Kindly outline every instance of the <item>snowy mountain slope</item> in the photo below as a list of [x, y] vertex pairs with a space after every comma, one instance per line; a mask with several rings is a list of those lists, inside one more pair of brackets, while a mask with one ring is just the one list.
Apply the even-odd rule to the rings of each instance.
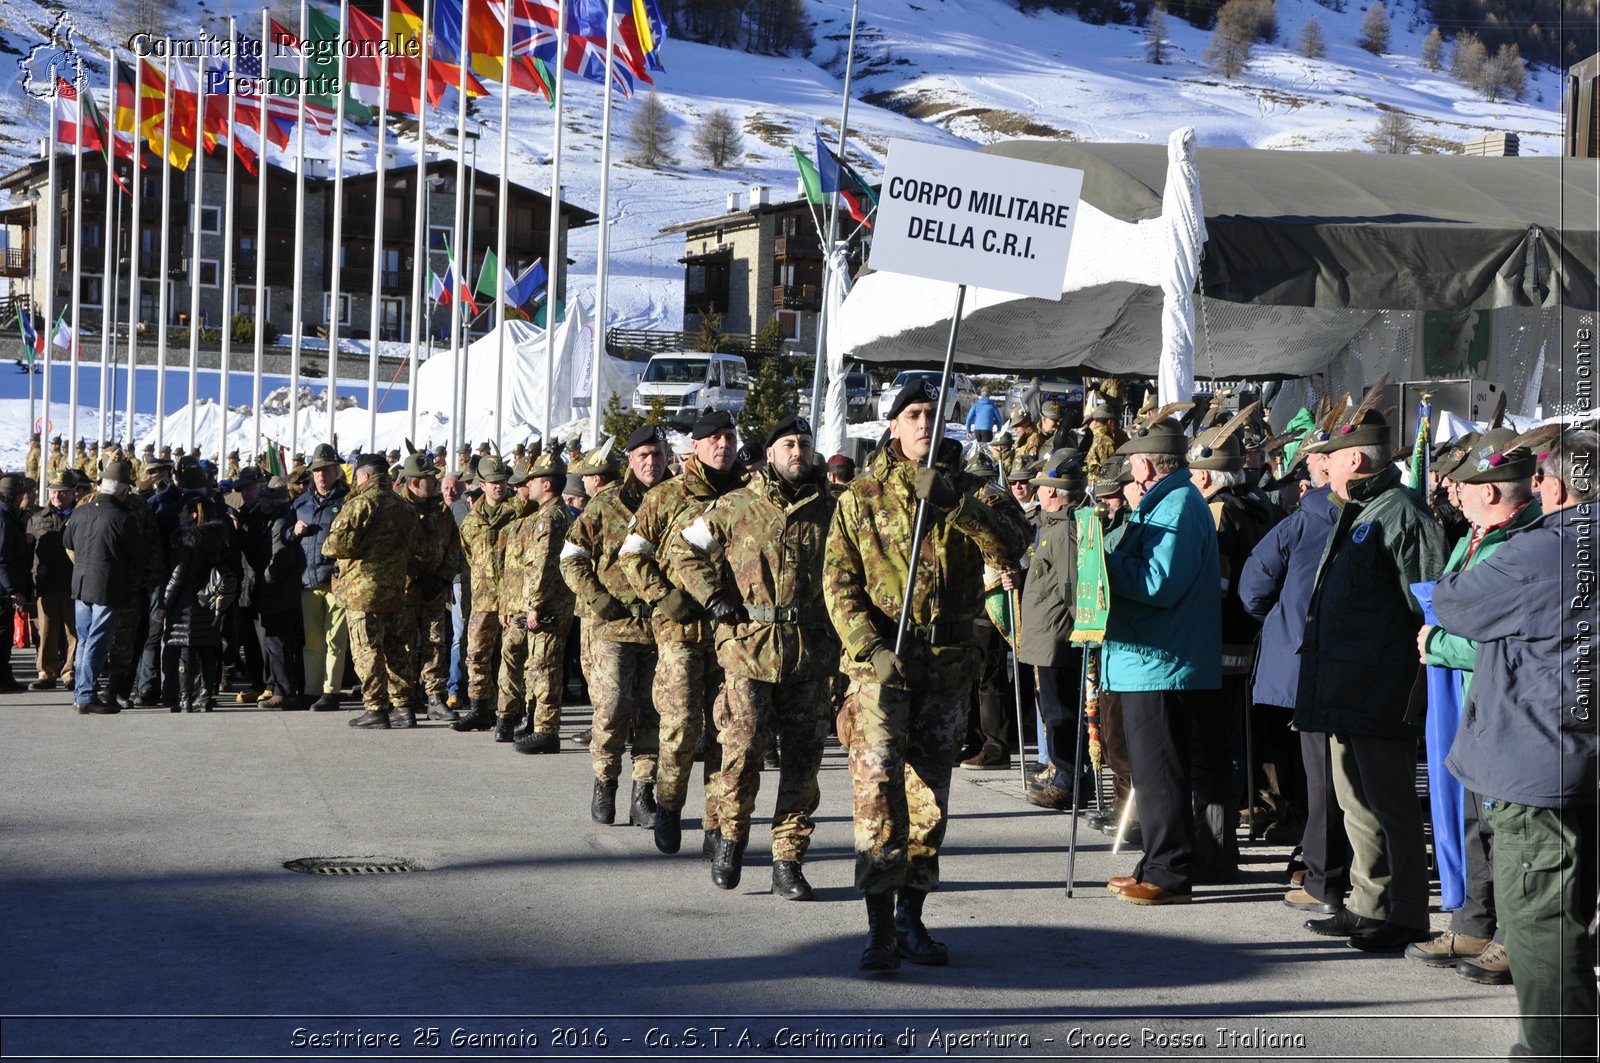
[[[1171, 17], [1172, 56], [1161, 66], [1147, 62], [1139, 27], [1089, 25], [1056, 13], [1021, 14], [1008, 0], [879, 0], [864, 7], [851, 116], [852, 158], [879, 173], [891, 138], [983, 143], [1014, 136], [1058, 136], [1101, 141], [1164, 141], [1171, 128], [1193, 124], [1202, 146], [1359, 150], [1382, 108], [1405, 111], [1434, 146], [1446, 150], [1482, 130], [1516, 131], [1524, 154], [1555, 154], [1560, 146], [1559, 76], [1532, 70], [1525, 102], [1489, 104], [1442, 72], [1427, 71], [1417, 58], [1426, 25], [1414, 26], [1410, 7], [1391, 8], [1393, 53], [1373, 57], [1353, 44], [1363, 11], [1354, 0], [1342, 14], [1307, 0], [1278, 0], [1279, 45], [1260, 45], [1244, 76], [1230, 83], [1207, 69], [1201, 57], [1210, 35]], [[809, 151], [813, 128], [836, 129], [850, 5], [846, 0], [811, 0], [817, 44], [808, 58], [760, 56], [670, 40], [663, 51], [667, 72], [657, 77], [659, 96], [673, 118], [678, 162], [657, 173], [624, 162], [632, 103], [618, 99], [614, 108], [608, 325], [675, 328], [681, 321], [681, 238], [660, 236], [661, 227], [725, 210], [727, 193], [765, 184], [778, 199], [795, 194], [791, 142]], [[561, 178], [570, 201], [599, 209], [600, 86], [569, 79]], [[552, 114], [539, 99], [518, 93], [511, 110], [510, 176], [534, 188], [548, 185]], [[45, 104], [26, 97], [9, 71], [0, 80], [0, 169], [8, 170], [32, 157], [46, 124]], [[744, 130], [743, 156], [732, 170], [712, 171], [696, 159], [689, 143], [699, 118], [716, 107], [729, 109]], [[46, 35], [59, 5], [7, 0], [0, 7], [0, 64], [7, 65]], [[241, 3], [175, 1], [179, 16], [152, 32], [226, 32], [221, 17], [232, 11], [253, 24], [259, 10]], [[570, 274], [576, 295], [593, 305], [597, 227], [574, 236]], [[112, 34], [100, 7], [70, 0], [80, 49], [99, 58]], [[478, 108], [480, 166], [498, 170], [499, 102], [490, 98]], [[1327, 57], [1308, 61], [1288, 47], [1312, 14], [1325, 30]], [[359, 136], [346, 135], [350, 168], [368, 168], [375, 153]], [[331, 158], [333, 138], [311, 138], [312, 154]], [[403, 138], [397, 148], [401, 166], [414, 159], [415, 141]], [[454, 125], [453, 102], [432, 124]], [[433, 150], [452, 150], [431, 136]]]

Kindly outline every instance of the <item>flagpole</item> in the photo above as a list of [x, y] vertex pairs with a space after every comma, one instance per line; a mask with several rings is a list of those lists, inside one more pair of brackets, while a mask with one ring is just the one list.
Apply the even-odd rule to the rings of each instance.
[[[303, 295], [306, 252], [306, 231], [298, 227], [295, 244], [295, 259], [292, 289], [291, 349], [289, 395], [289, 453], [291, 461], [298, 453], [300, 374], [304, 333], [303, 318]], [[300, 1], [298, 44], [300, 54], [297, 106], [296, 223], [302, 224], [306, 214], [306, 96], [305, 89], [308, 73], [305, 39], [307, 30], [307, 0]]]
[[270, 15], [264, 7], [261, 12], [260, 64], [262, 81], [258, 95], [258, 127], [261, 154], [256, 183], [255, 276], [253, 335], [251, 460], [261, 453], [261, 427], [263, 387], [266, 275], [266, 201], [269, 184], [268, 139], [267, 128], [271, 89], [269, 59]]
[[498, 267], [496, 279], [497, 304], [495, 317], [497, 334], [496, 391], [494, 422], [494, 447], [498, 453], [504, 449], [503, 435], [505, 398], [506, 323], [507, 273], [509, 269], [509, 137], [512, 42], [514, 15], [513, 0], [502, 0], [503, 19], [502, 34], [502, 96], [501, 100], [500, 165], [497, 243]]
[[170, 269], [171, 197], [171, 131], [173, 92], [172, 79], [171, 40], [168, 36], [166, 43], [163, 76], [163, 161], [161, 203], [162, 212], [158, 270], [160, 281], [158, 304], [157, 382], [155, 444], [158, 455], [165, 442], [166, 374], [167, 370]]
[[555, 60], [554, 113], [551, 174], [550, 181], [550, 226], [547, 259], [545, 342], [546, 355], [543, 420], [541, 424], [541, 438], [546, 447], [554, 445], [551, 430], [554, 424], [553, 369], [556, 355], [555, 338], [555, 323], [558, 275], [564, 273], [564, 259], [561, 252], [562, 193], [560, 176], [563, 123], [565, 52], [567, 47], [568, 5], [563, 1], [559, 6]]
[[186, 442], [186, 450], [194, 456], [196, 448], [196, 422], [199, 411], [199, 342], [201, 331], [200, 294], [203, 216], [204, 174], [206, 160], [205, 137], [205, 100], [206, 54], [209, 48], [201, 48], [195, 64], [197, 77], [194, 159], [194, 193], [191, 211], [192, 234], [188, 273], [190, 294], [189, 327], [189, 394]]
[[102, 230], [103, 256], [101, 292], [102, 316], [97, 442], [103, 461], [108, 434], [107, 414], [112, 405], [108, 394], [111, 352], [117, 315], [116, 254], [120, 236], [120, 200], [115, 195], [116, 137], [114, 128], [117, 90], [116, 57], [114, 47], [107, 47], [109, 94], [112, 121], [106, 124], [102, 146], [105, 164], [105, 223]]
[[142, 284], [139, 272], [142, 242], [143, 158], [148, 145], [141, 137], [142, 129], [143, 72], [148, 60], [135, 56], [133, 92], [134, 106], [131, 177], [132, 197], [129, 250], [130, 301], [126, 399], [126, 411], [123, 433], [131, 452], [135, 445], [134, 428], [138, 331], [142, 306]]
[[[457, 60], [458, 66], [458, 102], [456, 131], [457, 145], [454, 215], [452, 237], [452, 252], [459, 256], [463, 249], [462, 237], [464, 225], [465, 206], [474, 191], [466, 187], [466, 115], [468, 67], [471, 61], [468, 40], [468, 0], [459, 0], [461, 7]], [[458, 257], [452, 264], [452, 289], [449, 293], [451, 317], [450, 351], [452, 372], [448, 462], [450, 471], [459, 471], [459, 451], [464, 432], [461, 422], [462, 376], [464, 366], [461, 310], [462, 272], [470, 258]]]
[[81, 333], [81, 294], [83, 246], [83, 181], [84, 111], [83, 97], [87, 89], [87, 78], [80, 58], [74, 82], [77, 104], [74, 162], [72, 247], [71, 307], [72, 323], [67, 352], [70, 373], [67, 447], [75, 446], [78, 436], [79, 369], [77, 357]]
[[[826, 328], [828, 312], [828, 285], [832, 283], [832, 252], [837, 236], [837, 221], [839, 193], [836, 173], [835, 188], [829, 195], [827, 235], [823, 246], [824, 264], [824, 299], [818, 315], [812, 399], [812, 419], [820, 422], [826, 375]], [[842, 166], [845, 162], [845, 144], [853, 73], [854, 49], [859, 21], [859, 0], [852, 0], [852, 13], [842, 100], [837, 161]]]
[[613, 88], [613, 67], [615, 52], [615, 14], [607, 0], [607, 30], [605, 60], [603, 76], [604, 94], [602, 113], [601, 177], [599, 199], [599, 229], [597, 245], [596, 304], [594, 359], [591, 366], [589, 447], [598, 446], [601, 424], [600, 392], [601, 360], [607, 356], [606, 339], [609, 225], [610, 134]]
[[421, 89], [418, 111], [416, 171], [414, 181], [414, 218], [411, 325], [410, 332], [408, 390], [408, 438], [416, 439], [418, 416], [416, 381], [421, 332], [429, 322], [423, 318], [423, 304], [426, 286], [423, 279], [432, 267], [428, 243], [427, 115], [432, 105], [427, 98], [429, 91], [430, 30], [433, 16], [432, 0], [423, 0], [419, 33]]
[[388, 45], [390, 26], [390, 4], [384, 3], [381, 33], [385, 45], [379, 55], [378, 130], [376, 153], [374, 204], [373, 269], [369, 318], [368, 397], [368, 450], [377, 451], [377, 387], [379, 363], [382, 285], [385, 260], [384, 235], [384, 209], [386, 194], [386, 143], [389, 79]]
[[58, 144], [58, 105], [59, 91], [58, 76], [55, 65], [51, 63], [50, 72], [51, 91], [47, 151], [46, 183], [43, 215], [48, 221], [48, 239], [43, 242], [45, 259], [45, 299], [43, 307], [44, 320], [35, 327], [50, 330], [43, 345], [44, 362], [41, 395], [42, 414], [41, 427], [41, 477], [45, 472], [51, 421], [51, 383], [55, 321], [54, 292], [57, 264], [57, 226], [59, 219], [56, 183], [56, 152]]
[[[473, 251], [473, 238], [475, 230], [476, 185], [480, 169], [477, 164], [477, 149], [481, 134], [481, 122], [480, 129], [473, 138], [471, 159], [468, 168], [468, 195], [463, 236], [464, 244], [461, 249], [462, 261], [469, 269]], [[482, 311], [476, 310], [463, 321], [462, 356], [458, 370], [459, 406], [453, 415], [462, 425], [462, 442], [470, 446], [470, 441], [465, 433], [466, 411], [468, 396], [467, 380], [470, 367], [469, 353], [471, 328], [482, 315]], [[476, 276], [469, 278], [463, 273], [461, 280], [469, 293], [476, 293]]]
[[[230, 41], [228, 74], [227, 117], [228, 141], [225, 166], [225, 194], [222, 229], [223, 237], [223, 256], [219, 278], [222, 299], [220, 316], [221, 328], [219, 363], [219, 416], [217, 461], [219, 480], [226, 470], [229, 379], [234, 301], [234, 189], [238, 131], [236, 126], [238, 59], [239, 45], [236, 18], [229, 16]], [[265, 151], [257, 156], [258, 171], [264, 163]]]
[[[344, 132], [347, 110], [346, 103], [348, 92], [348, 59], [345, 48], [341, 46], [337, 62], [339, 90], [337, 96], [335, 129], [331, 272], [327, 317], [327, 437], [331, 444], [336, 437], [336, 388], [338, 372], [341, 281], [344, 252], [343, 227]], [[339, 41], [348, 40], [349, 0], [340, 0], [339, 25]]]

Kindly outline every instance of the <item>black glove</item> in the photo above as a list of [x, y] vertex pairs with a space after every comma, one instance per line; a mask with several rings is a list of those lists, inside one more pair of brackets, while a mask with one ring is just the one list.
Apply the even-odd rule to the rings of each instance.
[[693, 598], [681, 589], [675, 588], [656, 603], [655, 612], [673, 621], [681, 623], [689, 623], [699, 618], [700, 610]]
[[590, 607], [596, 619], [603, 622], [613, 621], [625, 619], [630, 616], [629, 610], [616, 598], [610, 594], [603, 591], [592, 599]]
[[905, 670], [904, 662], [887, 646], [881, 646], [871, 654], [871, 661], [879, 683], [883, 685], [894, 683], [903, 687], [909, 687], [910, 683]]
[[747, 622], [748, 616], [742, 604], [732, 600], [720, 591], [708, 601], [707, 608], [712, 614], [717, 623], [724, 624], [734, 624]]
[[916, 470], [914, 483], [916, 497], [941, 510], [949, 510], [955, 508], [960, 500], [960, 494], [943, 475], [935, 469], [924, 466]]

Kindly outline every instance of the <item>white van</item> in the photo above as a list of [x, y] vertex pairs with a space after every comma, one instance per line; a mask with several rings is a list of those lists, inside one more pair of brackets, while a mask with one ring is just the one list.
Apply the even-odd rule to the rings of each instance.
[[653, 399], [659, 397], [663, 402], [667, 415], [675, 421], [692, 422], [702, 413], [711, 410], [723, 410], [735, 415], [743, 410], [749, 387], [749, 375], [745, 359], [739, 355], [695, 352], [675, 352], [652, 355], [636, 385], [632, 406], [636, 412], [648, 412]]

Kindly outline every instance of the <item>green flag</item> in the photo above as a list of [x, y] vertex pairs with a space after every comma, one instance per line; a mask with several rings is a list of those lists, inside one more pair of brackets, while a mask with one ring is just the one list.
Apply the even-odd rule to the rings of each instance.
[[1302, 406], [1285, 428], [1286, 433], [1297, 433], [1299, 438], [1284, 447], [1283, 460], [1285, 470], [1292, 465], [1296, 452], [1306, 443], [1311, 432], [1318, 427], [1316, 419], [1309, 410]]
[[807, 203], [814, 205], [822, 205], [827, 202], [825, 194], [822, 189], [820, 175], [814, 163], [796, 147], [792, 147]]
[[1072, 643], [1103, 643], [1109, 612], [1109, 583], [1105, 564], [1104, 545], [1099, 515], [1094, 508], [1082, 508], [1074, 512], [1077, 529], [1077, 575], [1074, 626], [1069, 638]]
[[475, 284], [475, 293], [490, 299], [497, 298], [499, 294], [498, 279], [499, 266], [497, 256], [493, 249], [486, 249], [485, 256], [481, 269]]

